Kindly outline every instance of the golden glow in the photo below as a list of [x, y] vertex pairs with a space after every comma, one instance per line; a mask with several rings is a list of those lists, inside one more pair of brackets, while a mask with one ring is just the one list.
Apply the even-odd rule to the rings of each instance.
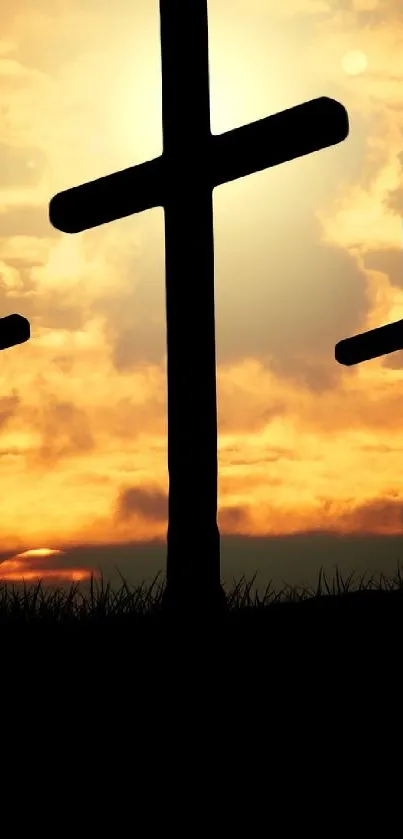
[[7, 560], [7, 567], [0, 572], [0, 581], [7, 583], [21, 583], [25, 581], [31, 583], [42, 581], [47, 584], [56, 585], [64, 583], [82, 582], [91, 578], [91, 571], [85, 571], [81, 569], [74, 570], [74, 569], [61, 570], [53, 569], [28, 570], [17, 564], [13, 565], [10, 560], [10, 566]]
[[[227, 18], [214, 14], [215, 9], [209, 9], [209, 52], [211, 129], [215, 135], [279, 111], [294, 104], [291, 79], [277, 76], [275, 83], [268, 84], [267, 75], [262, 73], [261, 53], [252, 39], [245, 39], [241, 29], [232, 28], [229, 32]], [[135, 163], [161, 154], [162, 148], [160, 49], [157, 38], [149, 38], [141, 54], [142, 72], [141, 84], [133, 83], [138, 74], [139, 57], [136, 53], [136, 60], [128, 61], [124, 82], [119, 83], [113, 105], [113, 140], [128, 161], [131, 157]], [[92, 150], [100, 155], [107, 147], [106, 139], [99, 134], [91, 137], [90, 142]], [[269, 34], [265, 47], [270, 52], [276, 46]]]
[[368, 65], [368, 60], [366, 54], [358, 50], [351, 50], [346, 52], [342, 59], [342, 67], [345, 72], [350, 75], [359, 75], [367, 69]]
[[55, 549], [43, 548], [38, 548], [36, 549], [30, 549], [17, 555], [17, 558], [32, 557], [45, 557], [62, 554], [63, 552], [59, 550]]

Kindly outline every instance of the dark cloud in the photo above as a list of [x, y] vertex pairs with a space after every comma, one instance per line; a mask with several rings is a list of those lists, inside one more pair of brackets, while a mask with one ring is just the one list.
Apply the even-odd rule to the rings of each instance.
[[123, 440], [132, 440], [144, 433], [144, 428], [149, 433], [166, 439], [166, 388], [161, 394], [153, 395], [139, 403], [126, 397], [118, 400], [110, 406], [105, 406], [105, 413], [108, 412], [107, 424], [110, 434]]
[[[232, 203], [238, 208], [232, 217], [218, 206], [216, 214], [216, 314], [217, 360], [219, 364], [237, 363], [248, 357], [257, 358], [279, 374], [302, 383], [313, 390], [320, 391], [335, 384], [341, 371], [334, 361], [334, 346], [341, 338], [359, 331], [367, 312], [366, 278], [347, 251], [321, 242], [321, 229], [310, 200], [299, 193], [281, 202], [281, 209], [270, 201], [270, 179], [267, 180], [267, 205], [263, 201], [259, 190], [259, 210], [255, 210], [256, 200], [255, 184], [244, 184]], [[106, 317], [106, 331], [114, 365], [119, 372], [141, 363], [161, 364], [166, 352], [163, 239], [162, 231], [150, 226], [146, 235], [141, 267], [145, 279], [138, 280], [139, 266], [134, 259], [123, 271], [127, 282], [125, 290], [102, 296], [91, 304], [91, 311]], [[290, 172], [284, 167], [284, 195], [289, 195]], [[192, 282], [191, 266], [188, 281]]]
[[71, 303], [71, 292], [61, 290], [59, 291], [49, 291], [45, 296], [29, 299], [21, 298], [21, 305], [24, 305], [24, 315], [29, 318], [35, 319], [36, 323], [41, 327], [74, 331], [84, 329], [87, 321], [87, 313], [85, 309], [79, 302], [75, 303]]
[[[221, 556], [222, 578], [227, 587], [231, 588], [233, 580], [239, 580], [243, 575], [249, 580], [257, 573], [256, 585], [263, 591], [271, 580], [278, 591], [284, 584], [316, 586], [320, 568], [324, 569], [328, 579], [332, 579], [336, 565], [345, 576], [353, 572], [358, 575], [382, 572], [386, 575], [393, 575], [399, 558], [403, 556], [403, 536], [398, 535], [390, 536], [371, 533], [367, 535], [340, 535], [330, 532], [299, 532], [291, 535], [253, 537], [233, 535], [221, 536]], [[162, 582], [165, 576], [166, 544], [162, 539], [153, 541], [119, 544], [55, 546], [64, 550], [65, 554], [42, 559], [42, 567], [71, 568], [91, 568], [102, 573], [115, 588], [122, 584], [119, 571], [130, 584], [135, 585], [144, 581], [151, 582], [159, 572]], [[0, 563], [10, 558], [12, 552], [3, 552], [0, 556]], [[18, 544], [18, 551], [24, 551], [32, 546]]]
[[260, 220], [255, 213], [244, 218], [244, 228], [236, 232], [226, 259], [225, 271], [233, 278], [234, 294], [231, 302], [230, 296], [218, 293], [217, 314], [219, 359], [224, 362], [239, 361], [247, 355], [261, 358], [281, 375], [302, 380], [312, 389], [319, 390], [334, 383], [338, 370], [334, 360], [334, 345], [342, 336], [353, 334], [363, 321], [367, 310], [365, 277], [349, 254], [340, 248], [322, 244], [320, 228], [310, 208], [296, 207], [290, 199], [290, 206], [274, 217], [273, 212], [262, 209]]
[[[168, 495], [158, 489], [143, 489], [139, 487], [130, 487], [121, 491], [117, 500], [116, 515], [119, 520], [129, 520], [133, 515], [138, 515], [146, 519], [154, 521], [163, 522], [168, 521]], [[239, 525], [247, 526], [248, 522], [248, 512], [239, 506], [233, 506], [220, 508], [218, 516], [220, 526], [226, 529]]]
[[58, 231], [50, 224], [48, 216], [48, 206], [39, 207], [21, 205], [23, 206], [14, 206], [5, 211], [0, 212], [0, 237], [5, 237], [21, 235], [41, 238], [42, 237], [56, 237], [60, 235]]
[[[239, 448], [226, 448], [224, 453], [221, 456], [225, 455], [225, 457], [231, 464], [231, 466], [245, 466], [262, 465], [265, 463], [274, 463], [282, 460], [297, 461], [302, 459], [298, 453], [291, 449], [284, 447], [272, 447], [262, 451], [261, 455], [257, 458], [241, 457], [239, 455]], [[230, 456], [232, 451], [235, 456]]]
[[119, 275], [119, 289], [94, 297], [90, 305], [91, 315], [105, 319], [106, 339], [111, 348], [111, 360], [118, 372], [124, 372], [139, 364], [161, 364], [166, 352], [165, 273], [164, 237], [162, 212], [152, 211], [121, 222], [122, 233], [130, 235], [129, 231], [137, 228], [144, 241], [141, 257], [134, 255], [118, 267]]
[[257, 432], [266, 424], [278, 417], [284, 416], [288, 410], [288, 403], [284, 400], [274, 399], [270, 400], [266, 398], [262, 401], [271, 401], [271, 405], [261, 411], [262, 399], [260, 394], [253, 399], [246, 388], [238, 386], [232, 382], [228, 389], [224, 380], [224, 389], [219, 388], [218, 411], [218, 416], [220, 432], [239, 433], [245, 432], [250, 433]]
[[328, 349], [329, 358], [325, 361], [322, 359], [306, 359], [302, 356], [292, 356], [287, 359], [284, 366], [284, 360], [273, 359], [271, 363], [272, 370], [288, 378], [290, 382], [297, 385], [301, 385], [312, 391], [321, 392], [337, 386], [338, 379], [340, 375], [340, 371], [334, 361], [334, 345], [329, 342]]
[[64, 355], [60, 355], [62, 356], [57, 356], [53, 358], [51, 363], [63, 374], [69, 374], [72, 370], [74, 365], [74, 361], [71, 357]]
[[[403, 351], [398, 351], [386, 356], [383, 361], [383, 365], [385, 368], [398, 370], [403, 369]], [[398, 384], [395, 386], [399, 386]]]
[[23, 186], [29, 187], [38, 183], [46, 164], [46, 157], [40, 150], [31, 147], [21, 148], [16, 148], [0, 143], [0, 188], [4, 187]]
[[139, 515], [147, 519], [155, 521], [164, 521], [168, 519], [168, 499], [166, 493], [156, 489], [143, 489], [139, 487], [130, 487], [121, 491], [118, 497], [116, 513], [118, 519], [125, 520], [129, 519], [134, 515]]
[[329, 530], [300, 532], [288, 535], [255, 537], [241, 536], [224, 536], [221, 540], [222, 579], [229, 585], [244, 574], [248, 580], [257, 573], [257, 586], [263, 589], [271, 580], [277, 591], [285, 585], [301, 585], [316, 586], [319, 572], [322, 567], [330, 581], [337, 566], [344, 576], [354, 573], [358, 576], [377, 574], [381, 572], [390, 577], [396, 572], [397, 561], [402, 556], [403, 535], [379, 535], [368, 530], [368, 535], [340, 535]]
[[47, 397], [48, 401], [44, 398], [40, 409], [31, 409], [25, 416], [39, 432], [41, 436], [41, 440], [34, 454], [35, 459], [47, 463], [52, 463], [62, 458], [91, 451], [94, 446], [94, 441], [86, 412], [70, 402], [62, 401]]
[[389, 209], [393, 211], [396, 215], [403, 216], [403, 188], [399, 187], [394, 190], [390, 191], [384, 201], [385, 206]]
[[11, 395], [0, 397], [0, 429], [3, 429], [7, 424], [17, 413], [18, 408], [20, 403], [20, 399], [18, 391], [16, 389], [12, 389]]
[[18, 458], [25, 457], [25, 452], [22, 452], [20, 449], [16, 448], [11, 448], [9, 449], [0, 449], [0, 458], [4, 458], [11, 457]]
[[230, 507], [219, 508], [217, 519], [219, 527], [225, 530], [230, 530], [239, 526], [247, 528], [249, 521], [249, 517], [247, 511], [243, 508], [239, 506], [234, 506]]
[[[371, 9], [367, 9], [355, 10], [358, 25], [365, 27], [375, 27], [380, 24], [391, 23], [398, 23], [403, 20], [403, 10], [400, 0], [388, 0], [387, 4], [379, 0], [375, 8]], [[349, 11], [354, 11], [354, 4], [353, 0], [343, 0], [343, 6]], [[340, 4], [340, 0], [332, 0], [335, 11]]]
[[[403, 187], [396, 187], [398, 188], [389, 191], [384, 201], [386, 207], [391, 210], [398, 215], [402, 217], [403, 215]], [[403, 151], [396, 156], [400, 165], [401, 179], [403, 183]]]
[[381, 530], [389, 531], [396, 528], [401, 529], [403, 534], [403, 500], [398, 498], [394, 499], [387, 499], [379, 498], [364, 503], [356, 507], [350, 512], [342, 516], [343, 522], [347, 523], [362, 533], [369, 533]]
[[383, 444], [367, 444], [365, 445], [357, 446], [357, 449], [361, 451], [366, 452], [382, 454], [388, 454], [395, 453], [400, 455], [402, 453], [402, 449], [397, 447], [393, 447]]
[[[391, 248], [371, 250], [365, 254], [364, 263], [366, 269], [378, 271], [387, 275], [392, 285], [399, 288], [403, 287], [403, 238], [402, 241], [402, 248]], [[403, 199], [402, 201], [402, 213], [403, 211]]]
[[112, 362], [117, 371], [124, 372], [140, 362], [157, 365], [161, 363], [165, 352], [163, 330], [155, 328], [150, 323], [149, 313], [142, 318], [137, 311], [133, 310], [133, 322], [131, 326], [124, 328], [116, 336], [113, 347]]
[[[370, 251], [365, 255], [364, 262], [366, 268], [384, 273], [388, 278], [391, 285], [397, 288], [403, 288], [403, 241], [402, 248], [393, 248], [379, 249]], [[403, 351], [397, 351], [388, 355], [383, 358], [383, 367], [390, 369], [403, 369]], [[402, 213], [403, 211], [403, 190], [402, 192]], [[383, 326], [383, 322], [378, 325]]]
[[71, 485], [75, 487], [78, 485], [86, 487], [90, 485], [101, 486], [109, 486], [114, 485], [114, 478], [107, 474], [97, 474], [93, 472], [82, 472], [79, 474], [73, 474], [65, 478], [64, 482], [65, 486]]

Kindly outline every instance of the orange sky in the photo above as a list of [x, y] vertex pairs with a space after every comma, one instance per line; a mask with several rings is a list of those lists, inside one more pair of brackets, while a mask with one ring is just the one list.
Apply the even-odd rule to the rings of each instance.
[[[342, 145], [219, 188], [214, 192], [219, 436], [219, 523], [222, 534], [266, 535], [321, 528], [349, 532], [403, 533], [400, 455], [403, 450], [403, 353], [345, 370], [334, 361], [334, 344], [343, 337], [403, 317], [403, 103], [403, 11], [399, 2], [316, 0], [209, 0], [212, 129], [215, 134], [324, 94], [340, 100], [350, 112], [350, 137]], [[162, 146], [158, 2], [146, 0], [103, 2], [93, 0], [2, 0], [0, 18], [0, 315], [18, 312], [31, 320], [31, 341], [0, 354], [0, 414], [0, 548], [11, 555], [1, 566], [0, 577], [57, 570], [58, 550], [69, 545], [117, 543], [166, 537], [167, 509], [165, 327], [163, 210], [157, 209], [73, 237], [57, 232], [48, 223], [48, 202], [55, 192], [160, 155]], [[14, 555], [48, 546], [49, 553]]]

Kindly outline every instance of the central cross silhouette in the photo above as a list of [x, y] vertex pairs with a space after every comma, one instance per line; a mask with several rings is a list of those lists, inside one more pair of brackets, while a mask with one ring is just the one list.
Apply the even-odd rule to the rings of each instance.
[[50, 201], [49, 215], [52, 225], [63, 232], [76, 233], [157, 206], [164, 207], [167, 335], [168, 448], [169, 493], [168, 507], [166, 603], [186, 608], [201, 605], [207, 612], [225, 600], [220, 581], [220, 536], [217, 524], [217, 425], [214, 284], [213, 188], [217, 186], [338, 143], [347, 137], [349, 129], [346, 109], [339, 103], [325, 96], [220, 135], [212, 135], [210, 124], [207, 0], [160, 0], [160, 21], [162, 80], [163, 154], [158, 158], [57, 194]]

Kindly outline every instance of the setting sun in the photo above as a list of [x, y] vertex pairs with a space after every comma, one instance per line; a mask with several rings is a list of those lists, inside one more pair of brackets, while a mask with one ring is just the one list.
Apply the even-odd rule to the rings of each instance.
[[47, 567], [43, 559], [52, 559], [63, 556], [64, 552], [57, 549], [37, 548], [27, 550], [3, 561], [0, 565], [0, 582], [13, 582], [26, 581], [32, 582], [42, 580], [49, 583], [57, 584], [65, 582], [80, 582], [90, 578], [92, 572], [91, 569], [57, 567], [57, 562]]
[[346, 73], [352, 75], [358, 75], [362, 73], [367, 69], [368, 63], [367, 55], [359, 50], [352, 50], [344, 54], [342, 61], [342, 66]]
[[21, 553], [17, 555], [17, 558], [42, 557], [46, 557], [51, 556], [58, 555], [62, 554], [62, 551], [56, 549], [42, 548], [38, 548], [36, 549], [30, 549]]

